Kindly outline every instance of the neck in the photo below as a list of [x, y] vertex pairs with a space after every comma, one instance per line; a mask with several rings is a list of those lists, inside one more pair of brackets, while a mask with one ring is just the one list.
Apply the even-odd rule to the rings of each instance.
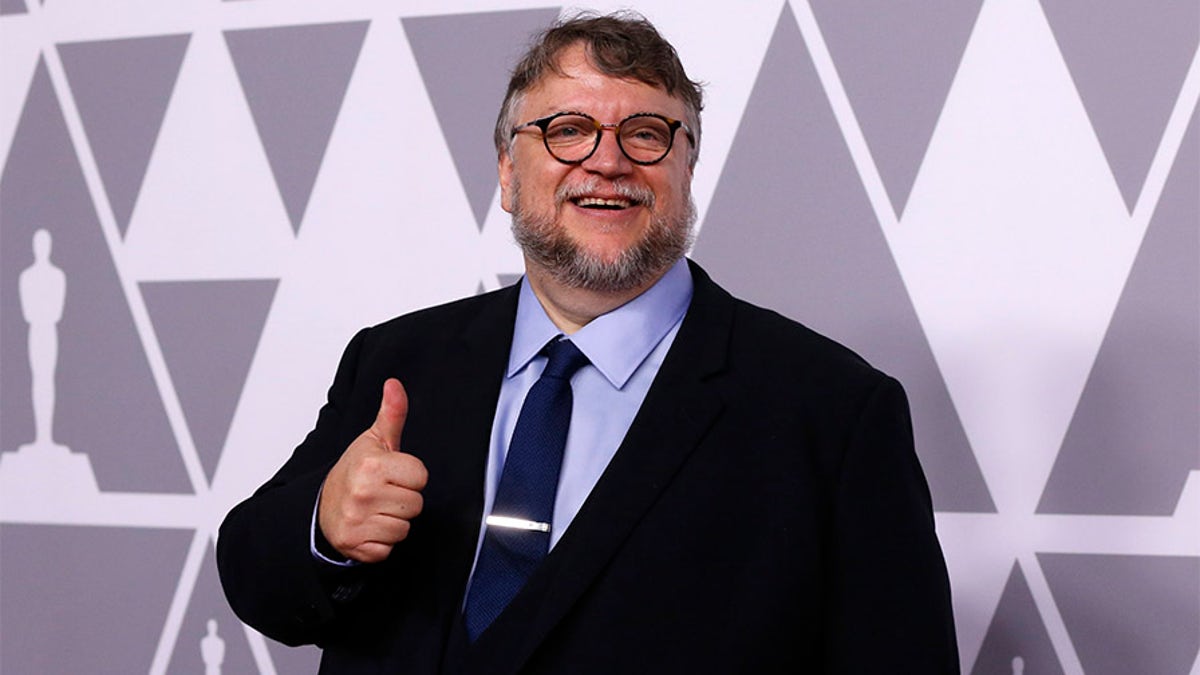
[[597, 291], [561, 285], [550, 272], [526, 258], [526, 276], [535, 295], [551, 320], [564, 334], [571, 335], [599, 316], [614, 310], [637, 297], [654, 285], [669, 270], [670, 266], [663, 269], [642, 285], [630, 289], [617, 291]]

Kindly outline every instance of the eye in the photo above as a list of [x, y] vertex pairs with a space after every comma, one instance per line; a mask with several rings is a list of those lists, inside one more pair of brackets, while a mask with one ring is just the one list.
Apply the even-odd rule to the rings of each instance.
[[590, 140], [595, 133], [595, 126], [588, 118], [571, 116], [563, 116], [552, 121], [545, 130], [545, 137], [547, 142], [553, 144], [570, 144]]
[[635, 144], [639, 146], [659, 148], [666, 147], [670, 141], [670, 127], [655, 118], [647, 118], [643, 120], [637, 119], [629, 121], [622, 130], [622, 138], [628, 143]]

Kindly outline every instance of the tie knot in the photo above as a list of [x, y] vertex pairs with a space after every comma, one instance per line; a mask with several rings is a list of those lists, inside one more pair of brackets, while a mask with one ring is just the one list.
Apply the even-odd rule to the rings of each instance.
[[547, 365], [541, 377], [550, 377], [560, 379], [568, 379], [580, 368], [589, 362], [586, 356], [568, 339], [563, 338], [554, 340], [543, 349], [548, 358]]

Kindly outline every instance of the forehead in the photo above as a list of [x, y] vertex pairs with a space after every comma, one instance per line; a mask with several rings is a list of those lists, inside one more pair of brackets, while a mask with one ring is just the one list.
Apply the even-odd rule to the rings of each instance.
[[521, 117], [538, 117], [562, 111], [584, 112], [603, 121], [613, 122], [625, 116], [639, 112], [654, 112], [680, 119], [684, 117], [685, 107], [682, 101], [671, 96], [665, 90], [634, 79], [614, 77], [598, 70], [588, 57], [582, 44], [566, 48], [559, 56], [557, 62], [561, 74], [549, 70], [522, 98]]

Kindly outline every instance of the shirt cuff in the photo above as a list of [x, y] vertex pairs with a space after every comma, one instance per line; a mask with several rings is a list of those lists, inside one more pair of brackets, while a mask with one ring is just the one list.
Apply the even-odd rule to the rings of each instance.
[[332, 546], [327, 543], [318, 528], [318, 512], [321, 495], [323, 491], [323, 482], [314, 503], [310, 528], [310, 551], [312, 556], [321, 562], [341, 567], [354, 567], [362, 564], [357, 561], [350, 559], [336, 559], [323, 553], [318, 545], [318, 536], [321, 542], [325, 543], [331, 554], [341, 556], [332, 550]]

